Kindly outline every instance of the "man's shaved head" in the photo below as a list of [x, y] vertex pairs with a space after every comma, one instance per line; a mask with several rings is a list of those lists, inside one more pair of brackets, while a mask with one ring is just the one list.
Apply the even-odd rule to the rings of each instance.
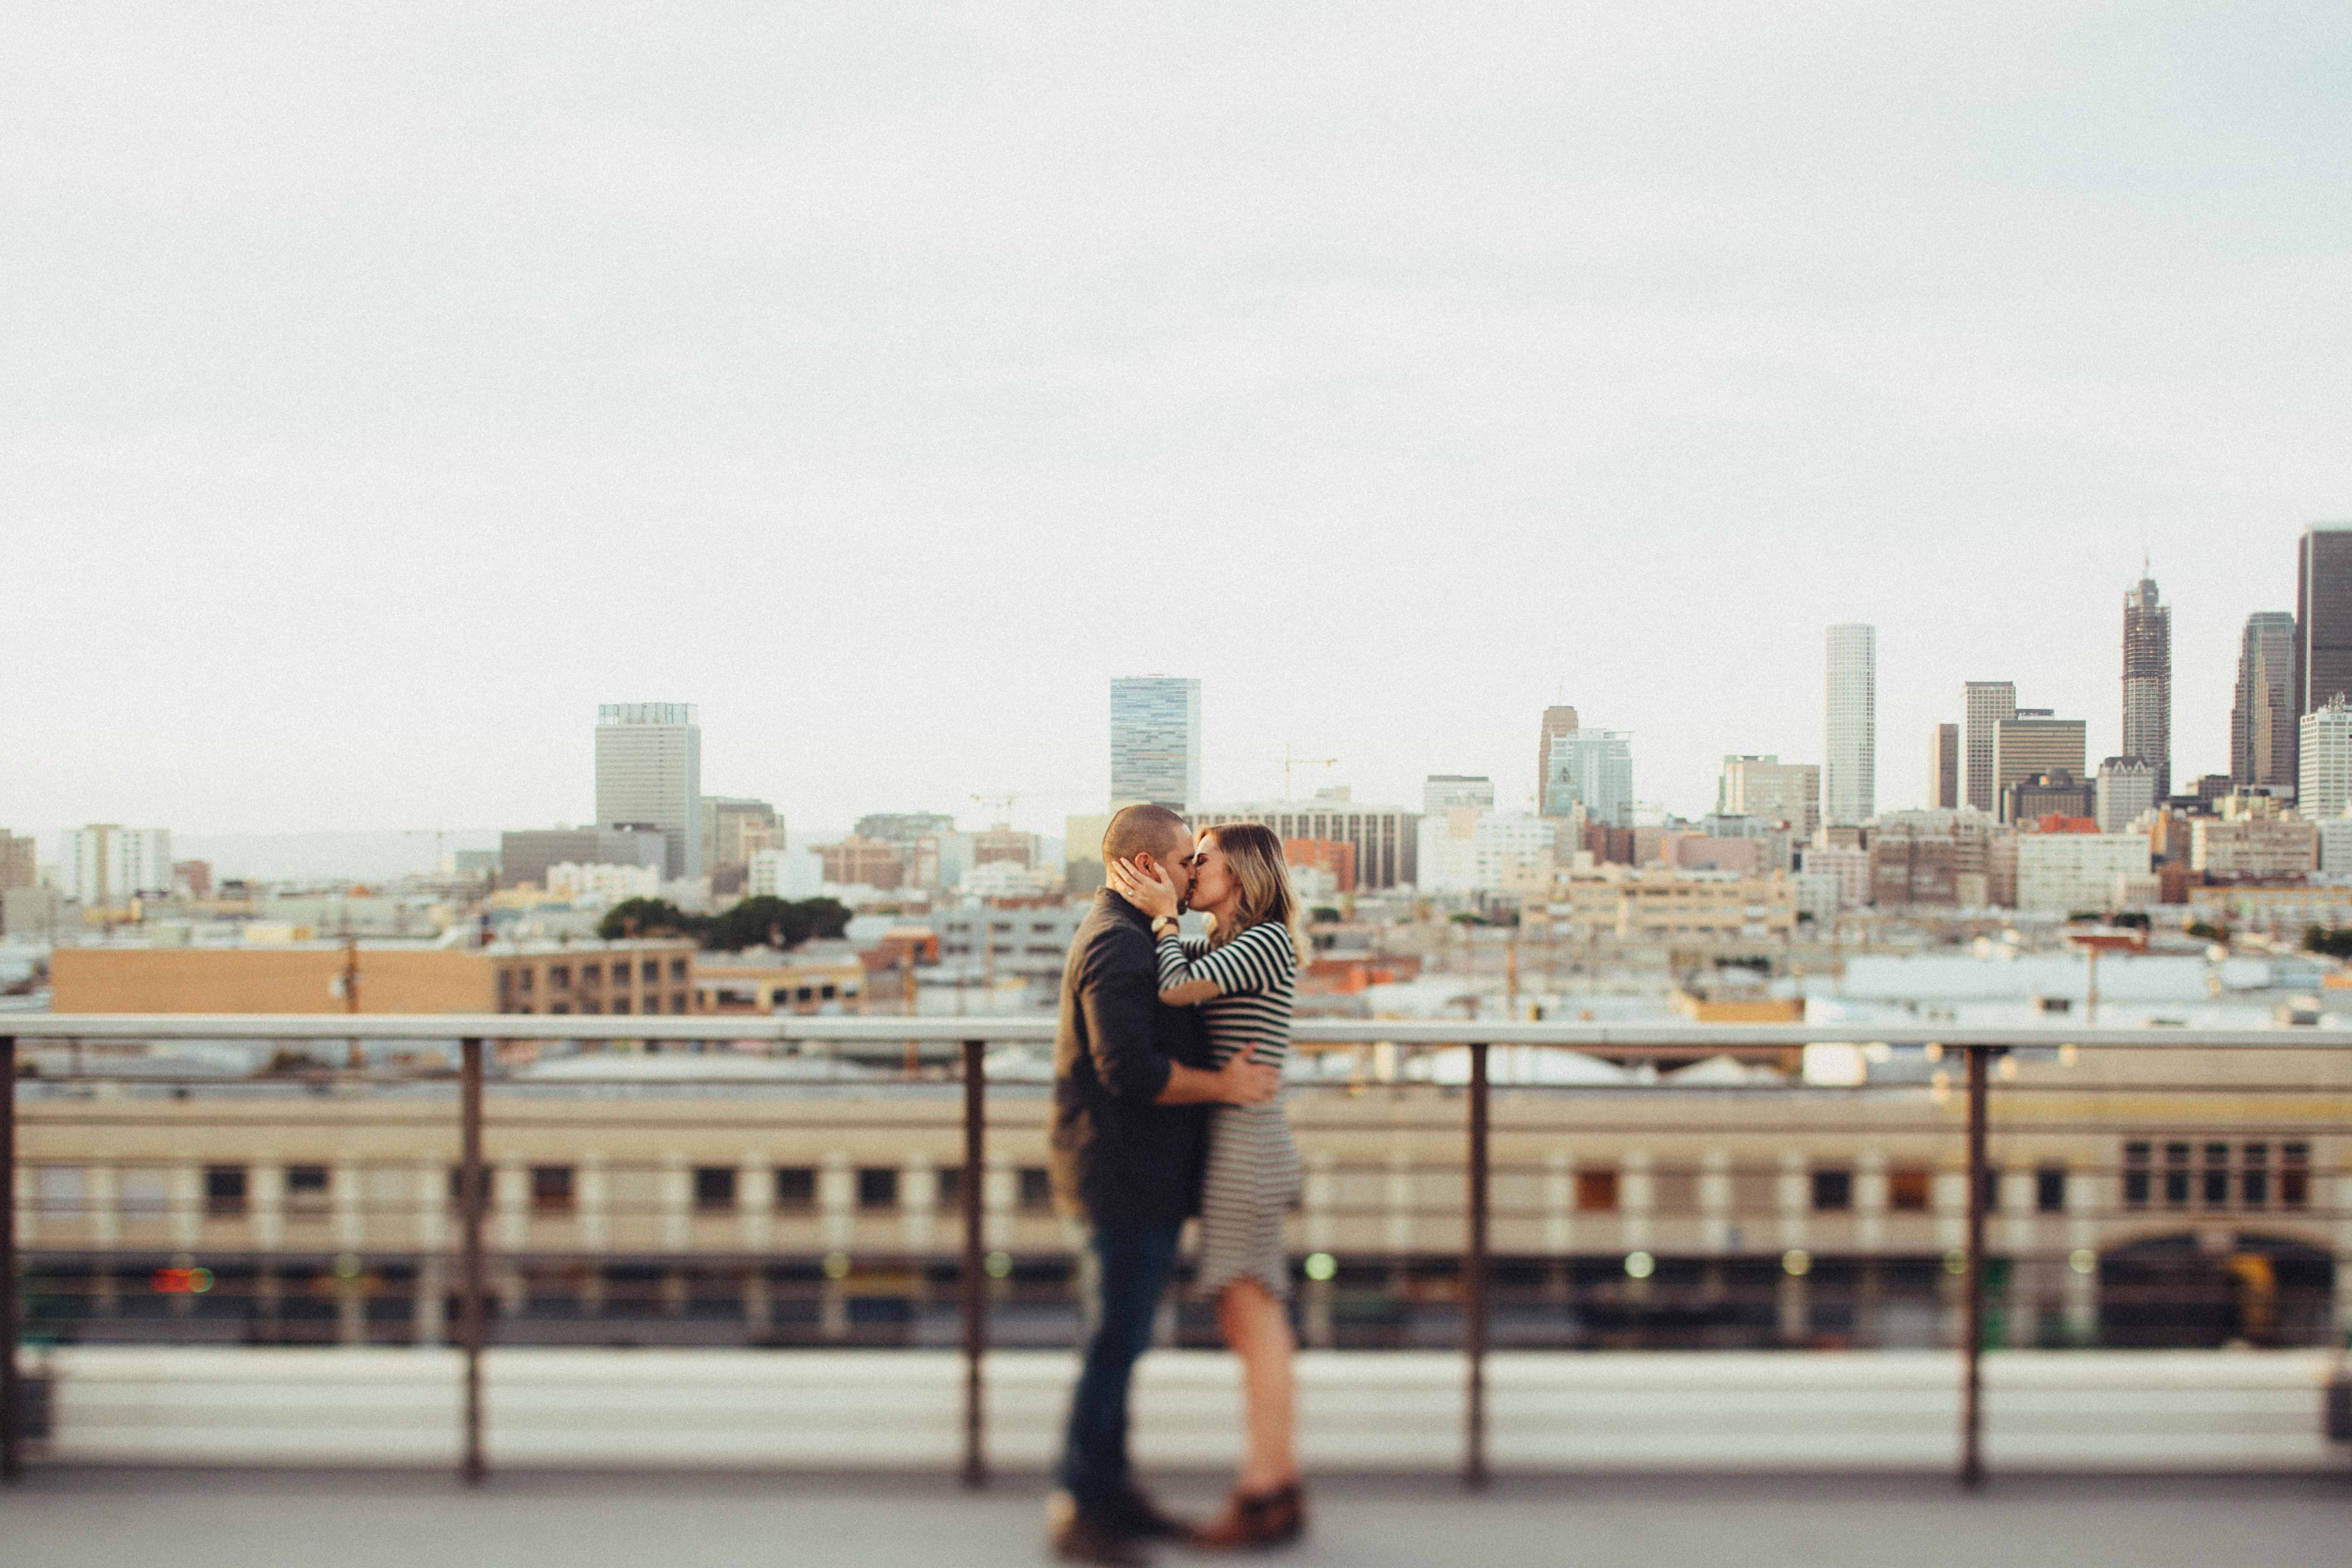
[[1180, 860], [1191, 851], [1192, 835], [1182, 816], [1165, 806], [1146, 804], [1124, 807], [1113, 816], [1105, 834], [1102, 847], [1105, 867], [1147, 853], [1162, 865]]

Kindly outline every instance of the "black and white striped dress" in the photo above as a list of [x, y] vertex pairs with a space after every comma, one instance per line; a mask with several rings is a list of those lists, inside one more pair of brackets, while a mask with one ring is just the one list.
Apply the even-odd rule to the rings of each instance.
[[[1203, 1183], [1200, 1261], [1194, 1289], [1212, 1299], [1234, 1279], [1255, 1277], [1278, 1296], [1288, 1294], [1289, 1279], [1283, 1220], [1299, 1193], [1302, 1169], [1279, 1095], [1274, 1100], [1249, 1106], [1223, 1104], [1214, 1108]], [[1163, 991], [1192, 980], [1213, 980], [1219, 993], [1200, 1004], [1215, 1061], [1221, 1067], [1239, 1051], [1248, 1050], [1255, 1061], [1282, 1068], [1289, 1042], [1297, 961], [1291, 932], [1278, 921], [1254, 925], [1218, 947], [1167, 935], [1158, 942], [1159, 981]]]

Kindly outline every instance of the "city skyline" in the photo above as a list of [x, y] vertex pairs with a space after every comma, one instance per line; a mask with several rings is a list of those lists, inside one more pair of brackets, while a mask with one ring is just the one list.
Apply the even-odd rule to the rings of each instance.
[[19, 608], [0, 622], [0, 822], [44, 834], [93, 821], [170, 824], [178, 833], [497, 827], [588, 820], [589, 747], [573, 717], [616, 692], [672, 693], [703, 709], [706, 788], [772, 800], [813, 826], [1016, 793], [1015, 823], [1040, 829], [1108, 797], [1101, 683], [1133, 668], [1182, 667], [1210, 692], [1202, 794], [1276, 795], [1286, 748], [1368, 797], [1409, 804], [1428, 772], [1489, 773], [1507, 807], [1536, 789], [1527, 731], [1549, 702], [1633, 735], [1642, 799], [1703, 813], [1726, 753], [1822, 761], [1819, 637], [1836, 622], [1879, 626], [1877, 804], [1924, 801], [1924, 736], [1971, 679], [2013, 678], [2029, 701], [2090, 721], [2089, 755], [2117, 753], [2115, 605], [2144, 556], [2173, 594], [2173, 777], [2221, 773], [2243, 617], [2293, 605], [2292, 543], [2306, 523], [2352, 514], [2340, 162], [2352, 18], [2216, 9], [2147, 7], [2085, 24], [1955, 8], [1906, 24], [1840, 5], [1626, 23], [1572, 5], [1442, 27], [1400, 7], [1159, 17], [748, 16], [714, 52], [705, 19], [653, 10], [577, 29], [422, 9], [276, 19], [153, 7], [103, 28], [68, 12], [26, 16], [13, 40], [0, 209], [28, 240], [0, 291], [14, 349], [0, 396], [0, 487]]

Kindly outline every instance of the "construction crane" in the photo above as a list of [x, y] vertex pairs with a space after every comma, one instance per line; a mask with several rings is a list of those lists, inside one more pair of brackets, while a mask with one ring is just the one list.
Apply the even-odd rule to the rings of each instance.
[[1301, 759], [1295, 756], [1291, 746], [1286, 743], [1285, 763], [1285, 801], [1293, 798], [1293, 771], [1299, 767], [1332, 767], [1338, 765], [1339, 759]]

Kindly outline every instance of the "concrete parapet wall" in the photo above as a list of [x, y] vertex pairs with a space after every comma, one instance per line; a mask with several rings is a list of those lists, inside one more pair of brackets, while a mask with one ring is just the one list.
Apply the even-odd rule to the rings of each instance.
[[[488, 1450], [493, 1466], [705, 1469], [951, 1470], [961, 1453], [961, 1361], [949, 1352], [512, 1350], [486, 1357]], [[1489, 1358], [1490, 1455], [1503, 1471], [1942, 1470], [1957, 1463], [1958, 1363], [1948, 1352], [1497, 1353]], [[60, 1349], [32, 1366], [55, 1377], [55, 1433], [32, 1457], [64, 1463], [383, 1467], [454, 1465], [462, 1359], [448, 1350], [87, 1348]], [[2312, 1352], [2010, 1352], [1986, 1358], [1986, 1447], [1991, 1468], [2084, 1471], [2313, 1469], [2345, 1460], [2321, 1436], [2321, 1396], [2329, 1358]], [[1448, 1471], [1462, 1458], [1463, 1362], [1439, 1352], [1307, 1353], [1300, 1358], [1303, 1447], [1318, 1470]], [[1239, 1445], [1234, 1363], [1212, 1352], [1159, 1352], [1144, 1362], [1137, 1390], [1137, 1453], [1147, 1466], [1213, 1468], [1232, 1463]], [[1034, 1471], [1050, 1463], [1075, 1363], [1067, 1352], [1000, 1352], [988, 1358], [989, 1455], [997, 1467]]]

